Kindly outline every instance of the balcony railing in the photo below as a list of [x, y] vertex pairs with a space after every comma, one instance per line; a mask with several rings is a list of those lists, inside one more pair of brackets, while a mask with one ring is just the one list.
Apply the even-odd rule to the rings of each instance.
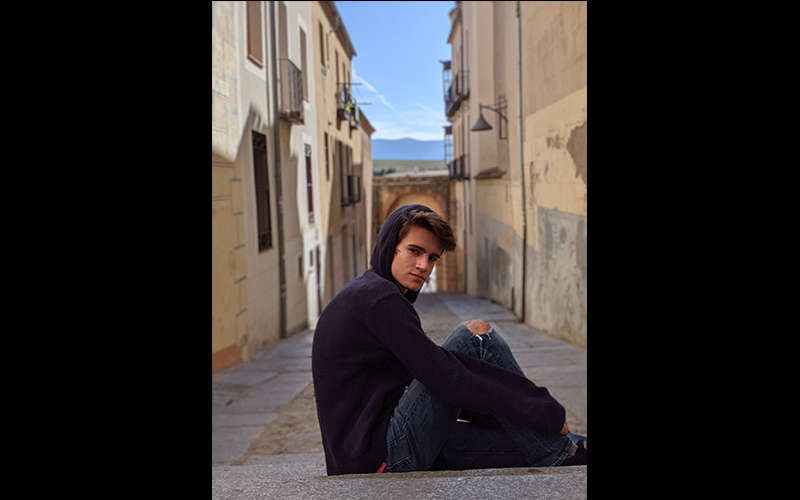
[[280, 59], [280, 94], [281, 98], [280, 102], [279, 111], [280, 117], [292, 123], [299, 124], [304, 124], [303, 91], [302, 71], [295, 66], [289, 59]]
[[448, 163], [448, 167], [451, 181], [468, 180], [470, 172], [469, 165], [469, 155], [463, 155]]
[[451, 117], [460, 106], [462, 101], [469, 97], [469, 84], [468, 71], [464, 70], [456, 74], [453, 83], [449, 87], [444, 97], [445, 99], [445, 108], [447, 117]]

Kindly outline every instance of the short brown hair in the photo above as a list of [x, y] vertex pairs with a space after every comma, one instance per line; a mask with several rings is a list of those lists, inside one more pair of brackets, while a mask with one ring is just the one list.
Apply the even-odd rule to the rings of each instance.
[[405, 215], [404, 220], [398, 235], [398, 243], [404, 239], [412, 227], [421, 227], [431, 232], [437, 239], [444, 251], [453, 251], [456, 247], [456, 241], [451, 227], [448, 222], [436, 213], [432, 211], [416, 210], [411, 210]]

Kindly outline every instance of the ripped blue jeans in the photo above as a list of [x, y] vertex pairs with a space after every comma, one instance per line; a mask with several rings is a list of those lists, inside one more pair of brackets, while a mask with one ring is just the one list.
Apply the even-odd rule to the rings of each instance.
[[[405, 472], [425, 470], [455, 470], [514, 467], [543, 467], [560, 465], [571, 453], [578, 436], [546, 435], [489, 415], [467, 412], [444, 402], [427, 390], [421, 382], [414, 380], [395, 408], [387, 430], [386, 472]], [[442, 345], [444, 349], [468, 355], [524, 375], [505, 340], [492, 329], [476, 337], [463, 323], [454, 329]]]

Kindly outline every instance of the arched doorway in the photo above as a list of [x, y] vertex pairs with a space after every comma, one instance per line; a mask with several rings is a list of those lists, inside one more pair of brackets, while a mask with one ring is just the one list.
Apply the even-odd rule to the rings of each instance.
[[[421, 185], [411, 188], [407, 186], [398, 190], [387, 197], [386, 202], [381, 208], [378, 228], [382, 227], [383, 223], [392, 212], [404, 206], [417, 204], [427, 206], [445, 219], [449, 218], [447, 203], [443, 197], [432, 189], [420, 189]], [[448, 273], [446, 267], [453, 267], [448, 265], [447, 253], [445, 253], [430, 275], [427, 282], [423, 286], [419, 293], [434, 293], [438, 291], [446, 291], [447, 287], [445, 282]]]
[[445, 203], [440, 196], [432, 191], [425, 193], [411, 193], [399, 195], [394, 201], [387, 205], [386, 211], [381, 220], [385, 221], [389, 214], [401, 207], [406, 205], [417, 204], [427, 206], [443, 217], [447, 219], [447, 212]]

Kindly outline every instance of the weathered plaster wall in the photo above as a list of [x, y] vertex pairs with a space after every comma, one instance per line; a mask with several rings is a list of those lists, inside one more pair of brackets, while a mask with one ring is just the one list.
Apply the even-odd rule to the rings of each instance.
[[245, 234], [243, 210], [243, 173], [237, 158], [240, 139], [240, 116], [247, 112], [240, 105], [238, 81], [239, 72], [238, 67], [236, 7], [233, 2], [214, 2], [212, 6], [212, 373], [225, 369], [248, 358], [248, 305], [247, 282], [248, 270], [245, 254]]
[[506, 178], [476, 181], [477, 189], [475, 221], [476, 239], [478, 296], [501, 304], [509, 309], [513, 309], [513, 302], [519, 301], [518, 294], [520, 286], [517, 279], [522, 274], [517, 271], [522, 259], [514, 259], [521, 245], [521, 237], [513, 230], [512, 185]]
[[478, 257], [477, 262], [478, 296], [491, 300], [512, 310], [512, 303], [520, 300], [518, 295], [519, 289], [516, 283], [516, 274], [515, 248], [521, 246], [521, 239], [512, 229], [509, 225], [478, 212], [476, 216], [476, 227], [478, 234], [477, 251]]
[[531, 308], [525, 310], [529, 323], [551, 334], [583, 347], [587, 346], [587, 217], [540, 207], [537, 214], [538, 238], [538, 246], [534, 248], [529, 246], [527, 258], [531, 268], [528, 282], [530, 298], [527, 302]]
[[526, 298], [525, 321], [532, 326], [581, 346], [587, 346], [587, 234], [588, 184], [587, 57], [587, 2], [521, 2], [521, 26], [523, 54], [522, 72], [523, 158], [525, 178], [527, 222], [526, 271]]
[[528, 117], [525, 126], [526, 185], [532, 195], [528, 200], [528, 232], [526, 291], [531, 296], [526, 301], [526, 323], [581, 346], [587, 346], [587, 88], [584, 87]]

